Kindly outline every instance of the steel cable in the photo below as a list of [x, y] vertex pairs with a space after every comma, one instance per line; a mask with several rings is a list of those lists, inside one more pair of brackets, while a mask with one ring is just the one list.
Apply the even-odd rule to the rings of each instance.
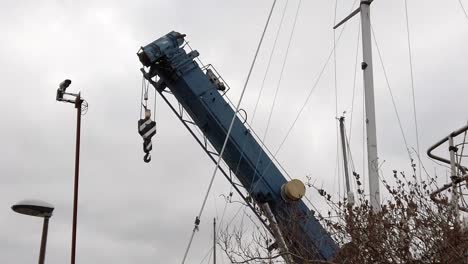
[[204, 198], [199, 212], [197, 218], [196, 216], [195, 225], [193, 231], [183, 257], [182, 264], [184, 264], [193, 241], [195, 233], [198, 229], [198, 224], [199, 226], [201, 216], [203, 212], [211, 189], [223, 155], [225, 149], [230, 136], [231, 131], [242, 101], [248, 84], [249, 80], [257, 59], [259, 51], [262, 45], [264, 37], [277, 1], [278, 0], [274, 0], [271, 7], [268, 17], [259, 42], [252, 62], [247, 76], [237, 105], [228, 130], [221, 150], [219, 154], [219, 157], [214, 170], [211, 178]]
[[358, 28], [358, 32], [356, 52], [355, 61], [355, 66], [353, 84], [352, 100], [351, 107], [351, 114], [349, 130], [349, 141], [351, 141], [352, 137], [352, 128], [353, 120], [354, 106], [355, 96], [356, 84], [358, 67], [358, 63], [359, 47], [360, 42], [361, 28], [360, 23], [359, 21]]
[[412, 159], [407, 140], [404, 131], [401, 120], [392, 90], [389, 81], [386, 69], [384, 64], [383, 61], [380, 49], [372, 25], [371, 26], [372, 34], [374, 42], [375, 43], [380, 62], [386, 82], [387, 86], [391, 99], [395, 113], [399, 126], [400, 130], [404, 143], [405, 146], [409, 156], [410, 160]]
[[[283, 24], [286, 11], [289, 1], [290, 0], [287, 0], [284, 6], [282, 14], [278, 28], [275, 35], [275, 39], [273, 45], [273, 47], [270, 53], [267, 65], [266, 70], [264, 74], [259, 93], [257, 97], [257, 100], [255, 104], [252, 116], [252, 121], [249, 126], [252, 126], [257, 112], [258, 107], [264, 87], [267, 76], [268, 75], [272, 60], [274, 52], [275, 52], [279, 35], [280, 32]], [[237, 175], [237, 174], [239, 170], [241, 161], [244, 156], [244, 150], [246, 146], [247, 140], [244, 140], [241, 150], [241, 155], [238, 160], [234, 174]], [[220, 227], [222, 225], [221, 224], [224, 219], [225, 212], [227, 204], [227, 200], [226, 203], [220, 223]], [[263, 145], [264, 145], [263, 142], [259, 142]]]
[[[415, 128], [416, 144], [417, 151], [419, 156], [420, 152], [419, 139], [418, 124], [417, 117], [416, 104], [415, 93], [414, 82], [413, 65], [412, 56], [411, 41], [410, 37], [409, 18], [408, 13], [407, 0], [404, 1], [405, 5], [406, 23], [407, 34], [409, 58], [411, 83], [412, 99], [413, 104], [414, 124]], [[421, 174], [421, 161], [419, 158], [419, 175], [420, 181], [422, 181]]]
[[465, 9], [461, 0], [458, 0], [460, 6], [464, 14], [466, 19], [468, 20], [468, 15], [466, 9]]
[[[279, 90], [281, 86], [281, 83], [288, 56], [293, 37], [301, 5], [302, 1], [303, 0], [300, 0], [298, 4], [293, 24], [293, 27], [291, 33], [289, 37], [287, 48], [285, 52], [285, 56], [282, 65], [279, 78], [275, 92], [271, 108], [270, 109], [266, 128], [262, 139], [263, 145], [265, 141], [270, 127], [272, 117], [276, 103]], [[255, 171], [252, 182], [256, 182], [256, 178], [258, 174], [257, 171], [258, 166], [263, 152], [260, 152], [257, 158], [257, 159], [254, 171]], [[255, 185], [252, 185], [252, 186], [249, 191], [250, 192], [254, 187], [255, 189]]]

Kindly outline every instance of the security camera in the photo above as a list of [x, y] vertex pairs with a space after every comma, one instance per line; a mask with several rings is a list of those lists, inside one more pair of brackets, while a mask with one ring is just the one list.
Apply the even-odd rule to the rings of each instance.
[[61, 89], [64, 93], [65, 91], [69, 86], [71, 84], [71, 80], [67, 79], [65, 80], [64, 81], [60, 83], [59, 87], [60, 91]]
[[58, 101], [62, 101], [65, 93], [65, 91], [69, 86], [71, 84], [71, 80], [67, 79], [60, 83], [58, 90], [57, 88], [57, 92], [56, 99]]

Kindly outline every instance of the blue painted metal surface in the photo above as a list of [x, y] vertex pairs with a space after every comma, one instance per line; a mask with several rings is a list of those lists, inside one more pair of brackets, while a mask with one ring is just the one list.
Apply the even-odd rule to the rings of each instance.
[[[236, 115], [236, 119], [223, 155], [223, 159], [249, 193], [257, 203], [268, 203], [279, 224], [289, 249], [309, 259], [331, 260], [339, 250], [337, 245], [302, 201], [292, 202], [285, 202], [281, 196], [281, 187], [287, 180], [253, 136], [251, 132]], [[185, 35], [173, 31], [142, 48], [138, 54], [140, 60], [144, 66], [149, 67], [149, 71], [145, 76], [160, 93], [168, 88], [187, 112], [215, 149], [219, 152], [224, 142], [230, 122], [235, 114], [233, 109], [220, 93], [219, 87], [197, 63], [194, 59], [200, 54], [196, 51], [186, 52], [183, 46]], [[155, 76], [159, 77], [157, 83], [150, 79]]]

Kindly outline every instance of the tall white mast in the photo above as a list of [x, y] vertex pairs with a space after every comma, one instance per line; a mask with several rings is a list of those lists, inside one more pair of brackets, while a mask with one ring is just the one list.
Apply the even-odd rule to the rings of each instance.
[[372, 55], [372, 42], [370, 16], [370, 5], [373, 0], [361, 0], [360, 7], [353, 12], [347, 17], [335, 26], [334, 29], [340, 26], [354, 16], [359, 13], [361, 17], [362, 36], [363, 56], [362, 68], [364, 77], [364, 88], [365, 98], [366, 120], [367, 145], [369, 184], [370, 203], [375, 212], [380, 210], [380, 193], [378, 169], [378, 160], [375, 111], [374, 92], [373, 70]]

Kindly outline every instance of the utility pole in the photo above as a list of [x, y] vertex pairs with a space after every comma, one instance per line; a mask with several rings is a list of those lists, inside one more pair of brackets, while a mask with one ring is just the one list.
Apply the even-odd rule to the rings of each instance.
[[216, 264], [216, 218], [214, 218], [213, 221], [213, 264]]
[[376, 124], [375, 112], [374, 91], [373, 71], [372, 52], [372, 41], [370, 15], [370, 5], [374, 0], [361, 0], [360, 7], [353, 12], [334, 27], [335, 29], [342, 25], [357, 14], [360, 12], [362, 33], [363, 60], [361, 67], [363, 69], [366, 116], [367, 147], [368, 161], [369, 188], [370, 196], [370, 204], [375, 212], [380, 211], [380, 193], [378, 169], [378, 154], [377, 147]]

